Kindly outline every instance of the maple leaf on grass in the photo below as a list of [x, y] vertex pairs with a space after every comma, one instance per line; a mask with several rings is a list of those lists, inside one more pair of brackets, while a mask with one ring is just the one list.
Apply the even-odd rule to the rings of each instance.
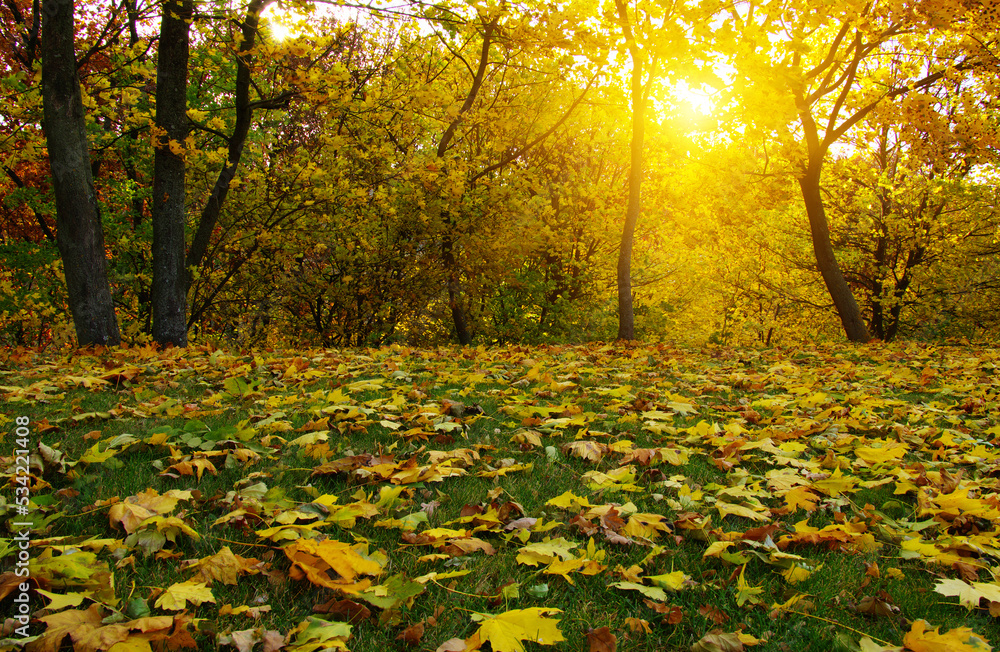
[[550, 614], [561, 613], [561, 610], [545, 608], [528, 608], [508, 611], [495, 616], [484, 614], [473, 614], [471, 618], [482, 623], [477, 633], [479, 640], [490, 642], [493, 652], [526, 652], [521, 641], [530, 641], [546, 645], [566, 640], [558, 628], [559, 619], [549, 618]]
[[70, 635], [74, 641], [89, 632], [99, 627], [102, 621], [101, 606], [93, 603], [87, 610], [71, 610], [45, 616], [38, 619], [47, 624], [47, 629], [39, 640], [34, 649], [40, 652], [56, 652], [60, 647], [65, 636]]
[[234, 554], [229, 547], [225, 546], [217, 554], [202, 558], [193, 563], [190, 567], [196, 570], [199, 577], [209, 584], [213, 581], [217, 581], [227, 584], [237, 584], [239, 574], [243, 572], [259, 572], [252, 567], [259, 562], [255, 559], [247, 559]]
[[288, 638], [293, 639], [291, 644], [285, 649], [303, 652], [312, 652], [316, 650], [339, 649], [347, 649], [346, 642], [351, 634], [352, 627], [349, 623], [337, 622], [330, 622], [313, 616], [309, 616], [290, 632]]
[[923, 620], [918, 620], [913, 623], [910, 631], [904, 637], [903, 643], [905, 647], [913, 652], [987, 652], [993, 649], [986, 640], [976, 634], [969, 627], [959, 627], [942, 634], [938, 632], [939, 627], [928, 631], [929, 624]]
[[984, 598], [991, 602], [1000, 602], [1000, 585], [992, 583], [980, 582], [967, 583], [959, 579], [940, 579], [935, 586], [935, 591], [946, 596], [955, 596], [959, 598], [959, 604], [970, 610], [979, 605], [980, 600]]
[[607, 446], [598, 442], [587, 440], [581, 440], [563, 444], [562, 449], [565, 454], [584, 459], [595, 463], [600, 462], [607, 448]]
[[661, 588], [647, 586], [633, 582], [622, 581], [609, 584], [609, 586], [626, 590], [632, 590], [637, 591], [649, 598], [657, 601], [664, 602], [667, 600], [667, 593]]
[[649, 635], [653, 633], [648, 621], [633, 617], [629, 617], [625, 619], [625, 624], [633, 634], [639, 634], [641, 633]]
[[[379, 575], [382, 571], [381, 565], [374, 560], [363, 557], [351, 545], [335, 540], [327, 540], [320, 542], [310, 539], [301, 539], [284, 547], [284, 552], [293, 564], [291, 575], [294, 580], [306, 577], [314, 584], [342, 590], [364, 590], [370, 583], [354, 584], [354, 579], [359, 575]], [[341, 578], [331, 578], [326, 572], [332, 568]]]
[[196, 607], [204, 602], [216, 602], [215, 597], [205, 583], [190, 580], [185, 582], [176, 583], [167, 588], [164, 592], [156, 601], [154, 607], [178, 611], [187, 608], [188, 601]]
[[741, 607], [748, 602], [752, 604], [760, 603], [760, 598], [758, 597], [765, 589], [761, 586], [754, 586], [750, 585], [745, 578], [745, 572], [746, 564], [741, 569], [737, 582], [737, 604]]
[[691, 648], [691, 652], [743, 652], [744, 646], [737, 633], [726, 633], [719, 630], [712, 630], [696, 642]]

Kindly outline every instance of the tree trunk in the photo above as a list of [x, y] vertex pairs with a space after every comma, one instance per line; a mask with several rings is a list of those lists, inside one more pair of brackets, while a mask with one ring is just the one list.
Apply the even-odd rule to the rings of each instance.
[[159, 43], [156, 92], [156, 126], [161, 131], [155, 149], [152, 207], [153, 235], [152, 251], [153, 261], [152, 295], [153, 309], [153, 337], [157, 343], [187, 346], [186, 302], [185, 241], [186, 210], [185, 203], [185, 163], [183, 149], [188, 132], [186, 93], [189, 47], [189, 22], [193, 13], [193, 0], [170, 0], [164, 4]]
[[632, 134], [630, 148], [630, 164], [628, 180], [628, 201], [617, 266], [617, 276], [619, 319], [618, 340], [635, 340], [633, 301], [631, 279], [631, 263], [635, 230], [640, 210], [641, 186], [643, 166], [644, 117], [646, 105], [646, 98], [642, 82], [642, 54], [635, 42], [629, 24], [625, 6], [621, 0], [615, 0], [620, 19], [630, 50], [632, 62], [631, 81], [632, 121]]
[[631, 280], [631, 262], [635, 230], [640, 210], [640, 192], [641, 188], [644, 129], [644, 98], [633, 98], [633, 117], [628, 188], [628, 203], [621, 241], [617, 269], [619, 319], [618, 340], [635, 340], [633, 302]]
[[468, 325], [463, 304], [458, 264], [454, 254], [454, 244], [452, 236], [449, 232], [444, 235], [443, 246], [443, 260], [447, 273], [447, 288], [449, 304], [458, 341], [463, 346], [469, 346], [472, 342], [472, 337]]
[[[442, 242], [442, 259], [447, 275], [447, 289], [449, 303], [457, 338], [462, 346], [471, 345], [472, 339], [467, 320], [460, 280], [460, 271], [455, 250], [455, 244], [452, 232], [458, 227], [451, 208], [446, 208], [443, 221], [446, 230]], [[484, 25], [483, 39], [478, 66], [469, 91], [458, 113], [447, 126], [438, 144], [436, 155], [442, 163], [441, 175], [445, 176], [447, 168], [442, 162], [465, 115], [473, 106], [484, 81], [489, 61], [490, 48], [501, 17], [497, 15]]]
[[[242, 38], [236, 59], [237, 73], [234, 95], [234, 104], [236, 119], [232, 135], [228, 139], [228, 151], [227, 162], [220, 172], [201, 214], [187, 257], [186, 265], [189, 270], [201, 266], [210, 244], [211, 238], [230, 188], [230, 184], [236, 174], [252, 122], [254, 107], [250, 100], [251, 74], [253, 63], [253, 52], [257, 44], [260, 14], [271, 0], [250, 0], [241, 29]], [[189, 273], [186, 282], [189, 289], [192, 281]], [[262, 107], [268, 108], [265, 102]]]
[[868, 342], [870, 337], [854, 295], [837, 262], [832, 245], [820, 187], [820, 166], [814, 163], [809, 165], [799, 181], [807, 213], [817, 265], [835, 306], [849, 341], [861, 343]]
[[72, 0], [46, 0], [43, 12], [42, 41], [42, 87], [44, 124], [56, 205], [56, 239], [63, 263], [70, 308], [79, 344], [119, 345], [120, 339], [107, 272], [107, 265], [99, 206], [94, 189], [81, 93], [74, 48], [74, 13]]

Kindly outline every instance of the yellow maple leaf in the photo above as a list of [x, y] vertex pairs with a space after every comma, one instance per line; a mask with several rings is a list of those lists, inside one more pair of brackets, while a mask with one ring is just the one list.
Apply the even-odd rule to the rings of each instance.
[[240, 560], [246, 561], [234, 554], [229, 547], [227, 546], [214, 555], [200, 559], [197, 565], [200, 577], [209, 584], [213, 581], [219, 581], [225, 584], [237, 584], [238, 576], [245, 566]]
[[176, 583], [167, 588], [156, 601], [154, 607], [178, 611], [186, 609], [188, 601], [196, 607], [204, 602], [217, 602], [211, 591], [205, 583], [190, 580], [185, 582]]
[[75, 639], [101, 626], [101, 605], [93, 604], [86, 610], [70, 610], [44, 616], [38, 619], [47, 625], [46, 630], [37, 643], [37, 649], [47, 652], [58, 650], [64, 638], [71, 633]]
[[595, 575], [605, 570], [607, 567], [597, 561], [580, 558], [581, 559], [561, 560], [556, 560], [549, 564], [544, 570], [544, 574], [559, 575], [563, 577], [571, 584], [575, 584], [570, 575], [573, 572], [578, 572], [584, 575]]
[[728, 515], [732, 515], [742, 517], [761, 522], [765, 522], [770, 520], [769, 516], [763, 513], [757, 512], [745, 506], [721, 501], [717, 501], [715, 506], [723, 519]]
[[870, 464], [883, 464], [891, 461], [894, 462], [900, 460], [904, 456], [907, 451], [907, 447], [903, 444], [896, 443], [892, 444], [887, 444], [881, 447], [857, 447], [854, 452], [857, 457]]
[[648, 621], [632, 617], [630, 617], [625, 619], [625, 624], [632, 633], [636, 633], [653, 634]]
[[749, 584], [746, 580], [744, 574], [746, 566], [744, 565], [737, 580], [737, 604], [742, 607], [746, 602], [757, 603], [761, 600], [757, 596], [765, 591], [762, 586], [755, 587]]
[[81, 593], [58, 594], [49, 592], [42, 589], [36, 589], [37, 593], [51, 600], [46, 609], [51, 613], [57, 612], [70, 607], [77, 607], [82, 603], [86, 596]]
[[[321, 542], [311, 539], [300, 539], [285, 547], [284, 551], [295, 567], [304, 573], [314, 584], [343, 589], [345, 585], [352, 583], [358, 575], [379, 575], [382, 571], [381, 565], [375, 561], [361, 556], [355, 548], [345, 543], [329, 539]], [[330, 569], [336, 571], [343, 580], [337, 581], [329, 577], [325, 572]]]
[[811, 484], [814, 488], [830, 496], [834, 496], [851, 491], [857, 483], [857, 478], [848, 475], [846, 476], [842, 474], [838, 466], [831, 475], [827, 478], [815, 481]]
[[555, 498], [551, 499], [544, 504], [548, 505], [565, 509], [589, 507], [591, 505], [588, 499], [577, 496], [568, 490]]
[[959, 604], [970, 610], [979, 606], [981, 597], [993, 602], [1000, 602], [1000, 585], [983, 582], [975, 582], [969, 584], [959, 579], [940, 579], [936, 584], [934, 590], [942, 595], [959, 597]]
[[779, 572], [790, 584], [796, 584], [809, 578], [813, 571], [802, 566], [795, 564]]
[[125, 531], [130, 534], [136, 530], [143, 521], [155, 514], [143, 506], [126, 502], [113, 504], [109, 512], [109, 520], [112, 525], [120, 523]]
[[599, 462], [602, 458], [604, 453], [607, 448], [604, 444], [590, 440], [581, 440], [567, 443], [562, 446], [563, 452], [568, 455], [594, 462]]
[[658, 587], [652, 587], [634, 582], [624, 581], [609, 584], [609, 586], [625, 590], [634, 590], [651, 599], [661, 602], [666, 602], [668, 598], [666, 592], [662, 589]]
[[792, 510], [800, 508], [810, 512], [815, 510], [819, 497], [808, 488], [803, 486], [798, 486], [793, 488], [784, 495], [783, 498], [787, 507]]
[[918, 620], [913, 623], [911, 630], [904, 636], [903, 645], [913, 652], [987, 652], [992, 649], [988, 642], [973, 632], [970, 628], [962, 627], [952, 629], [943, 634], [938, 633], [938, 628], [928, 631], [927, 628], [929, 624], [923, 620]]
[[646, 576], [645, 579], [650, 580], [653, 585], [674, 591], [678, 591], [684, 588], [685, 582], [692, 578], [681, 571], [675, 571], [671, 573], [652, 576]]
[[712, 543], [703, 554], [703, 558], [715, 556], [719, 556], [729, 548], [737, 544], [733, 541], [718, 541]]
[[649, 539], [656, 538], [660, 532], [669, 532], [670, 530], [665, 517], [659, 514], [641, 513], [635, 513], [630, 516], [629, 520], [623, 529], [621, 533], [627, 536], [634, 537], [641, 537]]
[[494, 652], [526, 652], [521, 641], [531, 641], [539, 644], [550, 645], [565, 640], [558, 628], [558, 620], [547, 616], [562, 610], [546, 608], [530, 608], [509, 611], [495, 616], [484, 614], [473, 614], [472, 618], [483, 623], [477, 633], [480, 640], [489, 641]]
[[551, 564], [557, 557], [563, 560], [570, 560], [575, 557], [571, 550], [579, 545], [561, 537], [554, 539], [547, 539], [543, 541], [525, 546], [519, 549], [516, 559], [517, 563], [533, 566], [540, 564]]

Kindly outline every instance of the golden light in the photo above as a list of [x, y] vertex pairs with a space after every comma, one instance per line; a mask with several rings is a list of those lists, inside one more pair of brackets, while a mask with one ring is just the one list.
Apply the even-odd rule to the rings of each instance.
[[715, 109], [715, 101], [714, 96], [719, 92], [705, 87], [693, 87], [685, 80], [680, 80], [669, 88], [669, 93], [674, 103], [683, 109], [689, 110], [695, 117], [699, 115], [704, 116], [711, 115]]

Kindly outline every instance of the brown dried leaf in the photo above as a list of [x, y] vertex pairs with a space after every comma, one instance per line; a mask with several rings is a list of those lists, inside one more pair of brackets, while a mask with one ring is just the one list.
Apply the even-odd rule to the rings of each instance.
[[717, 624], [723, 624], [730, 618], [722, 611], [716, 607], [709, 605], [705, 605], [699, 608], [699, 614], [712, 621]]
[[587, 636], [589, 647], [589, 652], [616, 652], [617, 646], [617, 637], [611, 632], [609, 627], [605, 626], [598, 629], [590, 631]]
[[397, 640], [401, 640], [410, 645], [411, 646], [415, 646], [419, 644], [424, 634], [425, 627], [423, 620], [407, 628], [395, 638]]
[[318, 604], [313, 607], [313, 612], [328, 614], [339, 620], [355, 624], [360, 621], [365, 620], [371, 617], [371, 612], [366, 606], [348, 599], [342, 599], [332, 598], [326, 603]]

